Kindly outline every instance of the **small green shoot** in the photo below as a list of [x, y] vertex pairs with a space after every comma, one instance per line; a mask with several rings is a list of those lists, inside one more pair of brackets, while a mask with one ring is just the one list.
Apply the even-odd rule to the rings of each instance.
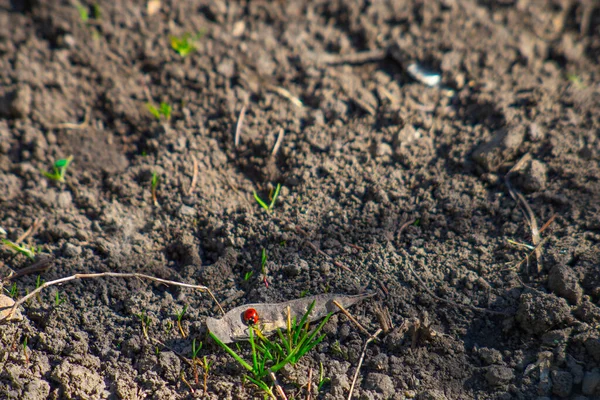
[[37, 247], [31, 246], [31, 247], [24, 245], [19, 245], [7, 239], [1, 239], [2, 243], [10, 250], [16, 253], [22, 254], [26, 256], [32, 260], [34, 260], [36, 255], [41, 252], [41, 247]]
[[65, 182], [65, 177], [67, 169], [72, 161], [74, 156], [70, 156], [65, 159], [60, 159], [56, 161], [53, 165], [53, 172], [42, 171], [43, 175], [52, 180], [59, 182]]
[[306, 289], [302, 291], [301, 292], [299, 297], [302, 298], [307, 297], [305, 296], [309, 293], [309, 289]]
[[161, 102], [159, 106], [157, 107], [151, 103], [146, 103], [146, 106], [149, 112], [159, 121], [163, 118], [167, 121], [169, 121], [171, 117], [172, 111], [172, 106], [165, 102]]
[[261, 254], [261, 272], [263, 275], [263, 281], [266, 287], [268, 288], [269, 284], [267, 278], [267, 271], [266, 267], [267, 259], [267, 254], [266, 249], [263, 248]]
[[193, 371], [196, 385], [200, 384], [199, 383], [198, 371], [197, 367], [199, 363], [197, 359], [197, 355], [200, 350], [201, 350], [203, 344], [201, 341], [197, 347], [196, 343], [196, 339], [193, 339], [192, 344], [192, 355]]
[[100, 20], [102, 16], [102, 12], [100, 7], [98, 3], [94, 3], [92, 6], [92, 15], [95, 20]]
[[252, 276], [254, 272], [255, 271], [247, 271], [244, 275], [244, 281], [248, 281]]
[[145, 310], [143, 310], [140, 314], [136, 314], [136, 315], [140, 320], [143, 334], [146, 339], [149, 340], [148, 331], [149, 328], [152, 322], [151, 318], [148, 316]]
[[186, 305], [185, 305], [181, 312], [177, 313], [177, 322], [178, 328], [182, 336], [182, 338], [186, 338], [187, 335], [185, 333], [182, 326], [181, 322], [184, 315], [187, 310], [188, 306]]
[[577, 89], [581, 89], [585, 88], [585, 84], [584, 84], [582, 79], [578, 74], [572, 73], [567, 73], [566, 76], [567, 80], [574, 85]]
[[330, 378], [324, 377], [324, 371], [323, 364], [324, 363], [320, 362], [319, 376], [319, 380], [317, 388], [318, 388], [318, 391], [320, 391], [324, 385], [330, 382], [331, 380]]
[[66, 299], [63, 294], [63, 296], [61, 296], [59, 291], [57, 291], [55, 295], [55, 302], [54, 300], [55, 307], [57, 307], [64, 303], [66, 300]]
[[165, 332], [168, 336], [172, 330], [174, 326], [172, 322], [170, 320], [166, 322]]
[[27, 351], [28, 345], [28, 339], [29, 338], [25, 337], [22, 345], [24, 354], [26, 359], [26, 363], [29, 364], [29, 355]]
[[279, 194], [281, 188], [281, 184], [278, 183], [276, 187], [275, 191], [270, 193], [269, 197], [271, 200], [269, 205], [259, 197], [256, 191], [253, 191], [253, 195], [258, 204], [267, 212], [270, 212], [274, 206]]
[[17, 299], [18, 295], [18, 290], [16, 282], [13, 282], [13, 283], [10, 288], [11, 289], [5, 289], [10, 297], [15, 300]]
[[171, 48], [179, 54], [183, 58], [184, 58], [196, 50], [195, 41], [201, 38], [204, 34], [204, 32], [199, 32], [198, 34], [192, 37], [190, 33], [186, 33], [179, 37], [171, 36], [170, 39]]
[[420, 226], [420, 221], [421, 223], [420, 219], [416, 219], [412, 225], [416, 227]]
[[82, 22], [86, 23], [89, 21], [89, 17], [88, 8], [85, 6], [79, 3], [76, 3], [75, 6], [76, 7], [79, 14], [80, 18], [82, 21]]
[[159, 348], [157, 345], [155, 348], [155, 355], [158, 357], [160, 353]]
[[154, 206], [159, 206], [159, 204], [157, 200], [157, 188], [160, 182], [160, 178], [156, 172], [152, 172], [151, 185], [151, 191], [152, 199]]
[[202, 364], [204, 372], [203, 380], [204, 386], [203, 384], [204, 394], [208, 393], [207, 392], [207, 380], [210, 370], [211, 367], [213, 363], [212, 361], [208, 361], [206, 356], [204, 356], [203, 359]]

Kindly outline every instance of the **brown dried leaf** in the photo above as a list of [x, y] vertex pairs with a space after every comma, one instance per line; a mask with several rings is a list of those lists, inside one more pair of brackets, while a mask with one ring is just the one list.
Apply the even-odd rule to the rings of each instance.
[[291, 318], [296, 317], [298, 322], [307, 311], [314, 300], [315, 305], [308, 319], [312, 323], [324, 317], [331, 312], [338, 312], [339, 308], [332, 302], [336, 301], [347, 308], [375, 294], [365, 294], [352, 296], [336, 294], [322, 294], [274, 304], [249, 304], [237, 307], [226, 313], [221, 319], [207, 318], [206, 323], [208, 329], [224, 343], [229, 343], [248, 339], [248, 326], [243, 319], [243, 314], [247, 309], [252, 308], [256, 310], [259, 316], [258, 326], [265, 336], [272, 334], [278, 329], [287, 329], [287, 310], [289, 306]]

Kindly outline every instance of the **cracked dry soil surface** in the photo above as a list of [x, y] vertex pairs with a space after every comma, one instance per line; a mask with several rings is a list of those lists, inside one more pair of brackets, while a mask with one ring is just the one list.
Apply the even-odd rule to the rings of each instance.
[[[1, 1], [0, 9], [0, 225], [14, 242], [37, 221], [39, 226], [25, 241], [53, 257], [52, 267], [38, 275], [45, 281], [85, 272], [136, 272], [210, 287], [226, 310], [246, 303], [279, 302], [310, 294], [376, 292], [377, 296], [352, 308], [351, 312], [371, 334], [380, 327], [381, 310], [388, 310], [393, 326], [368, 348], [353, 397], [363, 399], [600, 399], [600, 69], [600, 7], [590, 1], [412, 1], [359, 0], [273, 1], [163, 1], [157, 11], [144, 1]], [[219, 315], [207, 294], [129, 279], [77, 281], [48, 289], [22, 307], [23, 321], [0, 325], [0, 399], [234, 399], [263, 398], [254, 386], [241, 383], [242, 368], [205, 337], [204, 319]], [[289, 398], [306, 398], [311, 367], [313, 399], [346, 399], [366, 336], [340, 313], [325, 326], [326, 340], [278, 378]], [[428, 87], [411, 79], [399, 60], [384, 56], [362, 63], [330, 62], [331, 58], [385, 49], [396, 42], [406, 58], [440, 71], [444, 87]], [[193, 337], [205, 343], [198, 355], [213, 362], [204, 394], [202, 373], [197, 384], [192, 370], [173, 351], [190, 356]], [[29, 258], [0, 250], [0, 277], [31, 265]], [[169, 37], [200, 33], [193, 52], [184, 58], [172, 50]], [[65, 184], [52, 182], [40, 173], [72, 154]], [[264, 212], [253, 199], [253, 190], [266, 199], [278, 182], [283, 188], [271, 213]], [[145, 106], [162, 102], [173, 105], [171, 120], [156, 121]], [[150, 317], [149, 335], [169, 345], [173, 352], [145, 340], [137, 315], [143, 311]], [[36, 288], [37, 272], [16, 278], [17, 298]], [[535, 240], [522, 208], [527, 203], [541, 233]], [[233, 138], [243, 105], [246, 109], [237, 148]], [[185, 339], [173, 325], [184, 306], [189, 306], [182, 321]], [[160, 178], [155, 206], [150, 190], [153, 173]], [[320, 363], [329, 381], [316, 394]], [[266, 287], [261, 269], [261, 249], [267, 249]], [[509, 183], [524, 200], [513, 200], [505, 179], [510, 170]], [[281, 129], [285, 133], [275, 156], [271, 153]], [[540, 251], [522, 262], [541, 239]], [[189, 193], [196, 163], [196, 189]]]

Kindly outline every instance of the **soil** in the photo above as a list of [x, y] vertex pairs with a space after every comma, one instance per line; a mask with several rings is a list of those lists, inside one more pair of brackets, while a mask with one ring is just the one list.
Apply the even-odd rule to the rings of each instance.
[[[249, 303], [274, 303], [322, 293], [358, 294], [368, 292], [378, 295], [348, 309], [369, 333], [386, 329], [367, 349], [353, 399], [600, 399], [600, 7], [593, 1], [474, 0], [408, 1], [165, 1], [156, 12], [143, 1], [0, 1], [0, 225], [14, 242], [38, 221], [25, 243], [54, 258], [48, 270], [15, 278], [18, 298], [35, 289], [38, 277], [47, 282], [79, 272], [136, 272], [210, 287], [225, 310]], [[23, 320], [0, 325], [0, 399], [240, 399], [264, 397], [254, 385], [242, 383], [243, 368], [205, 336], [204, 320], [220, 315], [208, 294], [134, 279], [109, 278], [77, 281], [50, 287], [21, 307]], [[325, 326], [326, 339], [295, 366], [277, 374], [287, 398], [306, 398], [311, 368], [313, 399], [346, 399], [367, 336], [342, 314], [336, 314]], [[175, 353], [190, 357], [193, 339], [204, 344], [198, 355], [212, 362], [205, 392], [201, 370], [197, 382], [192, 368]], [[0, 254], [0, 276], [31, 266], [31, 259], [4, 248]], [[42, 176], [57, 160], [74, 156], [63, 184]], [[171, 49], [170, 38], [188, 34], [197, 48], [184, 58]], [[442, 84], [430, 87], [410, 76], [421, 67], [440, 72]], [[172, 104], [171, 119], [152, 117], [145, 104]], [[279, 183], [282, 189], [270, 213], [262, 209], [252, 195], [267, 199]], [[147, 334], [169, 346], [159, 346], [143, 337], [140, 313], [152, 319]], [[150, 192], [153, 173], [159, 178], [156, 205]], [[188, 305], [182, 321], [183, 338], [176, 325], [177, 314]], [[328, 380], [317, 393], [320, 366]], [[260, 267], [263, 248], [267, 254], [266, 277]], [[271, 154], [280, 132], [284, 132], [275, 155]], [[240, 343], [243, 356], [249, 358], [248, 344]], [[382, 323], [385, 309], [393, 324]]]

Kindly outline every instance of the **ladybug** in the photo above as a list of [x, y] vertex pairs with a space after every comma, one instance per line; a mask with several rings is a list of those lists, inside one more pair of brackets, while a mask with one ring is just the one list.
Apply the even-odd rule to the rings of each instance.
[[258, 323], [259, 318], [258, 314], [256, 310], [252, 308], [248, 308], [244, 313], [243, 316], [244, 323], [245, 322], [249, 325], [254, 325]]

